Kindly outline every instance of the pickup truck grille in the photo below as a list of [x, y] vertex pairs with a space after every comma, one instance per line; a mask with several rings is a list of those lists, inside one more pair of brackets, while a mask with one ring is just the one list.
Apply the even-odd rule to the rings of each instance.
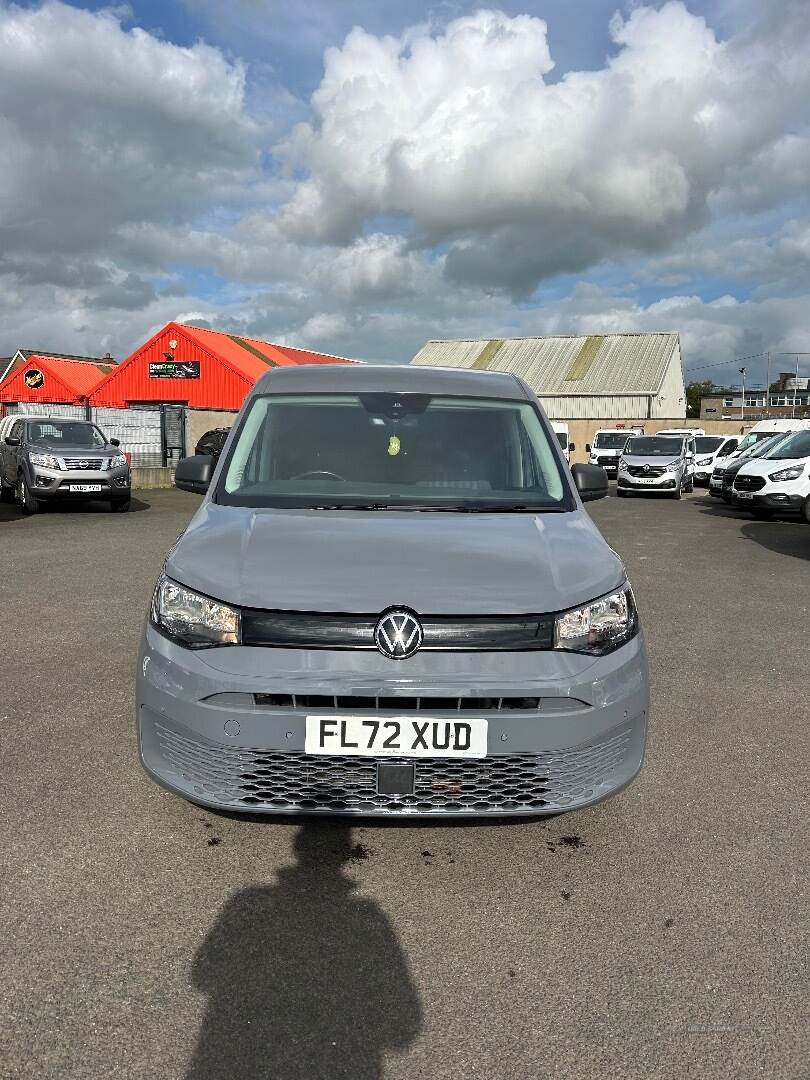
[[77, 471], [88, 470], [99, 471], [102, 467], [102, 459], [76, 458], [64, 458], [66, 470]]

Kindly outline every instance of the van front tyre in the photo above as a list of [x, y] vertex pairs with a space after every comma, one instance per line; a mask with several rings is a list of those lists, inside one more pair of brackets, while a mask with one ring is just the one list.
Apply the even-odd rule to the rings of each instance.
[[680, 482], [679, 482], [676, 490], [672, 493], [671, 497], [675, 500], [680, 500], [682, 497], [682, 486]]
[[13, 486], [8, 486], [0, 481], [0, 501], [7, 503], [11, 503], [15, 501], [15, 490]]
[[38, 513], [41, 507], [41, 502], [32, 496], [26, 482], [23, 474], [20, 474], [18, 479], [17, 498], [21, 512], [25, 515], [32, 515]]
[[802, 509], [802, 518], [806, 523], [810, 524], [810, 495], [808, 495], [804, 502]]

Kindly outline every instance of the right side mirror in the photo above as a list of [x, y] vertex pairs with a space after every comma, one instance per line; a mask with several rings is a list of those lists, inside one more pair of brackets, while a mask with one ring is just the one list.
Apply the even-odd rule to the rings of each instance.
[[176, 467], [174, 482], [176, 487], [197, 494], [203, 494], [208, 490], [215, 465], [214, 459], [209, 455], [194, 455], [180, 460]]
[[585, 449], [587, 453], [591, 453], [591, 448], [592, 450], [591, 444], [586, 444]]
[[609, 490], [608, 477], [604, 469], [599, 466], [577, 463], [572, 466], [572, 474], [578, 492], [583, 502], [598, 500], [608, 495]]

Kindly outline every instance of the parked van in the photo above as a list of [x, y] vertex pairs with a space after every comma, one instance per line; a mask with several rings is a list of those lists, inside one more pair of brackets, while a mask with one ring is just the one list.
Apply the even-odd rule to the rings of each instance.
[[781, 440], [759, 457], [752, 458], [742, 465], [734, 478], [731, 493], [731, 504], [749, 510], [757, 518], [768, 518], [777, 512], [799, 513], [810, 523], [810, 430], [805, 428]]
[[682, 434], [664, 436], [656, 434], [655, 436], [635, 436], [628, 441], [618, 463], [617, 496], [623, 497], [638, 491], [661, 492], [666, 493], [677, 499], [681, 498], [682, 493], [691, 491], [693, 486], [689, 448], [694, 446], [694, 440]]
[[759, 443], [770, 439], [776, 434], [786, 434], [791, 432], [810, 428], [810, 421], [791, 418], [763, 420], [757, 423], [740, 439], [735, 450], [726, 456], [718, 455], [715, 460], [709, 484], [709, 490], [712, 495], [721, 496], [725, 470], [732, 464], [748, 453]]
[[315, 365], [272, 369], [250, 391], [217, 465], [205, 454], [183, 459], [176, 468], [176, 486], [206, 494], [186, 530], [171, 549], [154, 592], [137, 665], [136, 711], [142, 764], [155, 781], [199, 804], [241, 811], [460, 817], [550, 814], [599, 802], [629, 784], [642, 765], [648, 709], [647, 661], [633, 595], [621, 560], [602, 537], [582, 503], [608, 494], [606, 473], [585, 463], [567, 467], [553, 430], [530, 387], [511, 374], [421, 367]]
[[609, 476], [616, 477], [618, 466], [618, 461], [628, 439], [633, 436], [643, 434], [644, 429], [640, 427], [630, 427], [628, 428], [616, 428], [600, 429], [595, 432], [592, 444], [586, 445], [586, 450], [589, 454], [589, 462], [605, 469]]
[[740, 441], [737, 437], [704, 435], [695, 437], [695, 462], [694, 483], [699, 486], [708, 487], [716, 461], [727, 457], [735, 451]]
[[576, 449], [575, 445], [569, 441], [569, 426], [567, 422], [552, 419], [551, 424], [564, 456], [570, 464], [570, 453]]

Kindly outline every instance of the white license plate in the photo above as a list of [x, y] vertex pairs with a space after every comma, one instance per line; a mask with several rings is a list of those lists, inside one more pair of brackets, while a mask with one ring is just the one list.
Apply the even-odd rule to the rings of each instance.
[[744, 500], [753, 500], [753, 493], [744, 491], [735, 491], [734, 493], [737, 498]]
[[633, 484], [639, 484], [654, 485], [660, 483], [660, 478], [656, 477], [650, 478], [633, 478]]
[[103, 489], [101, 484], [70, 484], [69, 486], [71, 491], [88, 493], [93, 492], [99, 492]]
[[487, 753], [487, 720], [483, 718], [442, 719], [414, 716], [387, 717], [307, 715], [306, 719], [305, 750], [307, 754], [328, 755], [407, 757], [476, 758], [485, 757]]

